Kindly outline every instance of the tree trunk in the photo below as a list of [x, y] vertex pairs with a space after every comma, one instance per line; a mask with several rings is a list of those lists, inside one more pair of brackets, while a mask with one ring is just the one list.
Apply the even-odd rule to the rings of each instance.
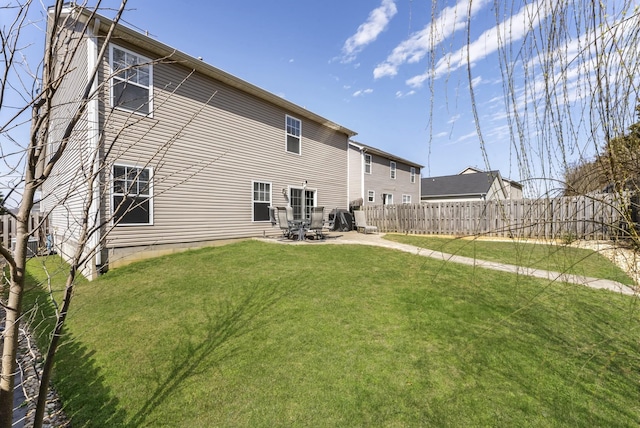
[[22, 311], [22, 302], [25, 279], [25, 272], [26, 254], [28, 238], [28, 211], [25, 217], [21, 210], [17, 218], [17, 233], [14, 257], [16, 264], [10, 267], [10, 282], [9, 295], [5, 311], [5, 325], [2, 355], [2, 368], [0, 378], [0, 428], [11, 428], [12, 422], [14, 389], [17, 366], [16, 362], [19, 334], [19, 328]]

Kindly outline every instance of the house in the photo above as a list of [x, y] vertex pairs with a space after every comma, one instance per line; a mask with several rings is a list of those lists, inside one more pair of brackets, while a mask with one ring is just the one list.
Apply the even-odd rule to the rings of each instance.
[[421, 181], [420, 177], [422, 165], [399, 157], [367, 145], [351, 140], [349, 144], [349, 197], [352, 206], [380, 205], [385, 204], [418, 203], [421, 195]]
[[512, 199], [522, 199], [522, 184], [502, 177], [499, 171], [483, 171], [476, 168], [469, 167], [455, 175], [422, 178], [421, 202], [469, 201], [482, 201]]
[[[57, 68], [70, 64], [55, 99], [47, 144], [50, 155], [61, 143], [60, 138], [83, 88], [95, 63], [100, 67], [97, 90], [50, 179], [42, 188], [42, 207], [50, 216], [50, 229], [58, 251], [67, 256], [73, 253], [82, 227], [83, 209], [88, 206], [90, 222], [99, 229], [90, 242], [99, 249], [83, 271], [86, 277], [94, 277], [103, 269], [124, 264], [137, 259], [210, 244], [222, 240], [263, 235], [274, 232], [269, 217], [269, 207], [292, 206], [295, 218], [306, 216], [314, 206], [348, 208], [348, 160], [349, 140], [355, 132], [178, 50], [123, 25], [118, 25], [103, 61], [98, 64], [98, 57], [110, 20], [73, 5], [67, 5], [62, 18], [78, 16], [80, 24], [66, 27], [67, 36], [53, 48], [59, 56], [77, 49], [74, 58], [58, 61]], [[90, 188], [91, 171], [100, 175], [98, 183]]]

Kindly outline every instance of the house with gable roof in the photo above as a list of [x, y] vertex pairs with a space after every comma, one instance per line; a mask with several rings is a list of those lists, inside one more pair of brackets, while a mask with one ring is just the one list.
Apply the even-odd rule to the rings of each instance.
[[503, 177], [498, 170], [484, 171], [473, 167], [469, 167], [455, 175], [428, 177], [422, 179], [421, 194], [421, 202], [473, 201], [483, 201], [513, 199], [523, 199], [522, 184]]
[[[74, 4], [67, 4], [60, 21], [72, 16], [74, 24], [66, 26], [58, 45], [50, 47], [60, 58], [51, 75], [63, 82], [54, 100], [47, 144], [50, 155], [59, 147], [69, 116], [79, 103], [79, 89], [87, 85], [89, 73], [97, 63], [99, 70], [96, 91], [48, 181], [43, 186], [41, 207], [49, 216], [50, 231], [57, 249], [63, 256], [73, 254], [82, 227], [83, 211], [90, 199], [89, 217], [98, 230], [90, 243], [99, 249], [82, 271], [90, 279], [106, 268], [121, 265], [137, 259], [210, 244], [221, 240], [265, 235], [274, 232], [269, 217], [269, 207], [290, 206], [296, 219], [308, 216], [312, 206], [349, 208], [349, 139], [357, 133], [334, 122], [124, 25], [117, 26], [104, 58], [97, 57], [111, 20]], [[92, 189], [86, 181], [88, 171], [97, 172], [101, 177]], [[71, 51], [78, 52], [71, 58], [64, 58]]]
[[351, 140], [349, 144], [348, 154], [349, 158], [349, 196], [352, 206], [383, 205], [390, 204], [419, 203], [421, 195], [421, 171], [423, 166], [410, 160], [404, 159], [371, 146]]

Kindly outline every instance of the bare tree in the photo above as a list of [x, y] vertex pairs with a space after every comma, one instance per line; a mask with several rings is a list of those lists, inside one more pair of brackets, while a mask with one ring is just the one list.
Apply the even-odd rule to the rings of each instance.
[[[591, 182], [589, 176], [574, 181], [578, 193], [618, 181], [625, 170], [618, 156], [601, 156], [621, 152], [613, 147], [634, 121], [634, 110], [640, 96], [640, 11], [636, 1], [600, 2], [577, 0], [547, 0], [492, 2], [474, 0], [467, 2], [432, 2], [430, 34], [423, 38], [429, 42], [428, 70], [424, 76], [432, 92], [432, 110], [444, 100], [433, 97], [445, 79], [461, 78], [469, 88], [469, 108], [473, 115], [478, 140], [487, 169], [491, 169], [491, 158], [486, 141], [496, 142], [496, 128], [501, 127], [499, 139], [501, 150], [511, 154], [511, 168], [518, 172], [529, 196], [542, 197], [562, 192], [565, 175], [573, 170], [579, 174], [593, 173], [595, 169], [575, 168], [598, 159], [596, 169], [606, 174], [598, 174], [598, 183]], [[495, 105], [504, 113], [504, 120], [496, 123], [476, 101], [482, 77], [475, 64], [490, 55], [497, 58], [496, 68], [502, 87], [502, 93]], [[478, 35], [477, 21], [490, 7], [495, 19], [490, 28]], [[449, 30], [464, 34], [462, 47], [454, 51], [443, 48], [452, 37]], [[613, 187], [621, 192], [621, 186]]]
[[[50, 299], [56, 314], [55, 324], [45, 356], [35, 415], [35, 427], [42, 426], [48, 389], [55, 356], [69, 309], [77, 276], [99, 253], [110, 232], [124, 216], [145, 204], [131, 195], [138, 193], [123, 183], [131, 182], [150, 184], [144, 167], [127, 171], [129, 181], [113, 177], [123, 196], [108, 215], [101, 211], [99, 203], [110, 190], [104, 179], [111, 174], [120, 151], [126, 151], [136, 144], [130, 140], [127, 146], [119, 145], [120, 137], [141, 120], [135, 109], [122, 122], [122, 111], [118, 122], [110, 126], [114, 107], [100, 113], [105, 127], [111, 126], [110, 138], [95, 134], [95, 146], [87, 145], [82, 132], [87, 122], [98, 118], [87, 118], [90, 103], [94, 102], [109, 89], [106, 85], [111, 79], [120, 79], [125, 86], [127, 71], [138, 70], [151, 64], [122, 64], [109, 75], [102, 75], [110, 41], [113, 37], [128, 1], [122, 0], [113, 17], [104, 22], [105, 18], [97, 13], [102, 5], [99, 0], [93, 8], [57, 1], [47, 12], [47, 27], [44, 58], [38, 75], [21, 59], [22, 37], [30, 27], [28, 16], [33, 6], [30, 0], [7, 5], [2, 12], [14, 14], [16, 20], [8, 27], [3, 27], [0, 33], [3, 41], [4, 66], [0, 102], [5, 102], [9, 93], [15, 101], [17, 96], [23, 103], [6, 118], [0, 128], [1, 137], [14, 143], [15, 150], [8, 152], [3, 144], [2, 162], [11, 166], [10, 173], [23, 169], [22, 179], [14, 184], [8, 195], [19, 201], [19, 209], [16, 215], [17, 231], [14, 251], [0, 245], [0, 253], [6, 260], [9, 267], [8, 283], [9, 295], [2, 307], [6, 313], [0, 386], [0, 428], [11, 427], [19, 327], [23, 314], [22, 301], [25, 289], [25, 274], [28, 242], [31, 232], [28, 223], [37, 191], [45, 187], [49, 188], [43, 198], [50, 197], [52, 187], [56, 189], [56, 201], [47, 201], [48, 210], [63, 209], [70, 201], [81, 207], [70, 215], [69, 226], [73, 234], [73, 251], [66, 257], [70, 267], [60, 302], [50, 291]], [[146, 162], [161, 169], [167, 152], [216, 94], [214, 93], [182, 125], [150, 154]], [[81, 41], [93, 38], [96, 62], [80, 72], [85, 76], [83, 86], [76, 88], [66, 83], [74, 73], [79, 73], [76, 59]], [[210, 159], [173, 173], [170, 186], [178, 186], [217, 160]], [[52, 180], [52, 175], [71, 154], [81, 157], [79, 165]], [[193, 70], [180, 82], [174, 84], [173, 89], [164, 88], [168, 95], [160, 104], [168, 102], [172, 95], [193, 74]], [[14, 136], [16, 130], [25, 125], [30, 127], [24, 142]], [[170, 58], [158, 58], [152, 63], [171, 63]], [[136, 109], [144, 109], [148, 99]], [[101, 32], [100, 24], [108, 28]], [[30, 112], [30, 119], [23, 119]]]

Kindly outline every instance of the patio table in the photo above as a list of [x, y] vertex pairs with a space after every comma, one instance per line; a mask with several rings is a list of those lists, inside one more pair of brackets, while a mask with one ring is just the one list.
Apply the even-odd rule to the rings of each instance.
[[309, 225], [309, 221], [305, 219], [306, 220], [294, 220], [290, 222], [294, 225], [293, 230], [297, 230], [298, 232], [298, 240], [301, 241], [305, 240], [306, 235], [306, 231], [308, 230]]

